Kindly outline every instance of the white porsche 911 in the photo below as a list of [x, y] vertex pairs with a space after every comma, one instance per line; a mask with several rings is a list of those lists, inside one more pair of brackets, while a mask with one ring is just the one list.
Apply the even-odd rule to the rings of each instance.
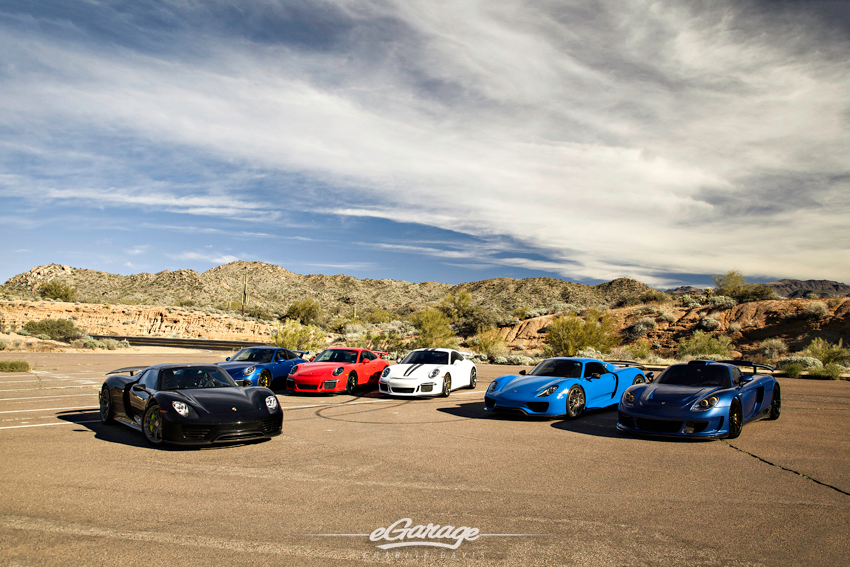
[[448, 396], [452, 390], [465, 387], [475, 389], [477, 382], [477, 369], [474, 363], [464, 356], [472, 357], [471, 353], [463, 353], [447, 348], [424, 348], [411, 351], [399, 364], [385, 368], [379, 380], [379, 392], [395, 396]]

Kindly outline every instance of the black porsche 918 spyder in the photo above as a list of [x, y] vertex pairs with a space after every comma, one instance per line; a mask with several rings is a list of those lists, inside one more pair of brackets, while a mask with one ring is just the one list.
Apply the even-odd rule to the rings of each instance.
[[143, 433], [150, 444], [159, 446], [163, 442], [200, 445], [266, 439], [280, 434], [282, 429], [283, 412], [273, 392], [265, 387], [251, 387], [249, 381], [234, 381], [225, 370], [212, 364], [193, 364], [164, 364], [147, 367], [124, 368], [110, 372], [102, 387], [100, 395], [100, 417], [104, 424], [119, 422]]

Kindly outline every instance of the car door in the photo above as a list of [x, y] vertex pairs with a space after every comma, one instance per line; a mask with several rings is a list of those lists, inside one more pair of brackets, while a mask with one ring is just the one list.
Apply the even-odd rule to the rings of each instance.
[[750, 419], [759, 411], [764, 395], [764, 388], [759, 386], [760, 385], [749, 376], [745, 378], [739, 368], [732, 368], [731, 371], [733, 384], [739, 389], [739, 398], [741, 402], [742, 410], [742, 415], [745, 422]]
[[454, 390], [463, 385], [468, 386], [470, 377], [469, 372], [466, 368], [465, 362], [463, 357], [459, 352], [451, 351], [450, 356], [450, 363], [452, 367], [451, 371], [452, 377], [452, 389]]
[[361, 364], [364, 368], [358, 374], [358, 376], [365, 376], [367, 381], [371, 383], [379, 379], [380, 371], [378, 370], [379, 360], [375, 354], [369, 351], [363, 350], [365, 351], [361, 351], [361, 359], [360, 357]]
[[611, 372], [600, 362], [592, 361], [585, 363], [583, 377], [588, 383], [588, 387], [585, 387], [588, 407], [604, 407], [616, 402], [617, 376]]
[[141, 423], [144, 412], [150, 399], [156, 390], [158, 375], [158, 369], [147, 369], [140, 377], [138, 381], [129, 388], [128, 395], [129, 406], [128, 408], [128, 416], [138, 423]]
[[275, 352], [270, 368], [272, 376], [272, 380], [288, 375], [291, 365], [288, 362], [287, 350], [282, 349]]

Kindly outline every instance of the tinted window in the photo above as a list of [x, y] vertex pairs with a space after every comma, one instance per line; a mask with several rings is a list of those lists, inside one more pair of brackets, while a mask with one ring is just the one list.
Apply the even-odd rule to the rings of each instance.
[[235, 387], [236, 384], [227, 372], [218, 367], [212, 366], [191, 366], [187, 367], [167, 368], [160, 370], [162, 390], [176, 390], [221, 387]]
[[423, 350], [421, 351], [414, 351], [408, 354], [402, 362], [402, 364], [434, 364], [443, 365], [447, 364], [449, 360], [449, 352], [432, 350]]
[[596, 362], [588, 362], [585, 365], [584, 377], [589, 377], [595, 373], [601, 375], [608, 373], [607, 369], [602, 363]]
[[371, 352], [367, 351], [363, 351], [362, 354], [362, 360], [370, 361], [374, 360], [378, 357]]
[[552, 359], [548, 359], [541, 362], [530, 371], [528, 375], [553, 377], [578, 378], [581, 376], [582, 364], [574, 360]]
[[142, 375], [138, 383], [150, 390], [157, 390], [157, 378], [158, 374], [156, 369], [147, 369]]
[[338, 350], [325, 350], [315, 357], [314, 362], [330, 362], [349, 363], [353, 363], [357, 361], [358, 352], [353, 350]]
[[463, 360], [462, 356], [458, 353], [453, 351], [452, 353], [451, 351], [451, 363], [453, 364], [458, 360]]
[[240, 361], [262, 363], [268, 363], [272, 361], [275, 352], [273, 349], [257, 348], [249, 348], [239, 351], [230, 361]]
[[737, 368], [732, 368], [730, 370], [732, 377], [733, 384], [738, 385], [740, 385], [742, 378], [742, 372]]
[[678, 364], [668, 367], [655, 381], [655, 383], [662, 384], [702, 387], [731, 387], [731, 380], [729, 371], [725, 366], [715, 365], [704, 365]]

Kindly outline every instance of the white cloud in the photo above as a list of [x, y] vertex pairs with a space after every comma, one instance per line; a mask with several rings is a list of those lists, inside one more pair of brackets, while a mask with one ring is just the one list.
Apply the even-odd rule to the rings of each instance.
[[224, 264], [240, 260], [235, 256], [222, 254], [208, 253], [204, 253], [187, 251], [187, 252], [172, 254], [166, 254], [167, 257], [176, 260], [189, 260], [206, 262], [215, 265]]

